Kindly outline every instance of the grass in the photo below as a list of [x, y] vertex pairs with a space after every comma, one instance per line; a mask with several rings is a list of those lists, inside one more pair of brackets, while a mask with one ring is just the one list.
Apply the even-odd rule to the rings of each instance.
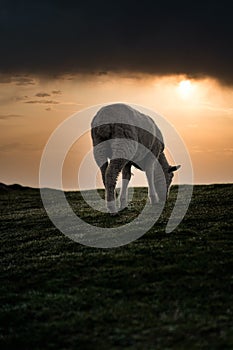
[[[233, 215], [233, 185], [210, 185], [208, 186], [194, 186], [194, 194], [188, 211], [182, 223], [170, 234], [165, 234], [165, 227], [176, 197], [177, 187], [172, 187], [170, 198], [159, 220], [149, 232], [136, 241], [125, 246], [112, 249], [100, 249], [83, 246], [71, 240], [59, 232], [49, 220], [41, 202], [39, 191], [30, 189], [19, 189], [0, 192], [1, 223], [1, 273], [0, 296], [1, 303], [0, 320], [0, 345], [1, 349], [141, 349], [225, 349], [233, 349]], [[77, 192], [67, 193], [67, 197], [75, 212], [92, 225], [105, 227], [118, 226], [135, 218], [145, 202], [147, 189], [139, 188], [135, 190], [133, 205], [117, 218], [110, 218], [106, 213], [99, 213], [88, 207]]]

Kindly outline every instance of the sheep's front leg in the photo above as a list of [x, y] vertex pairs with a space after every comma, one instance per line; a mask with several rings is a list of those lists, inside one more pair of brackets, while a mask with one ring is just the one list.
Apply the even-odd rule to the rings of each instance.
[[118, 176], [122, 169], [126, 161], [123, 159], [114, 159], [110, 161], [106, 170], [105, 176], [106, 196], [107, 208], [112, 215], [116, 215], [117, 211], [115, 199], [115, 189]]
[[108, 162], [106, 162], [100, 167], [102, 178], [102, 180], [105, 187], [106, 187], [105, 179], [106, 171], [108, 166]]
[[146, 170], [146, 175], [148, 183], [148, 196], [151, 204], [154, 205], [158, 203], [159, 201], [159, 199], [157, 193], [155, 189], [154, 169], [154, 163], [150, 163]]
[[132, 164], [128, 163], [123, 167], [122, 174], [122, 185], [120, 195], [120, 210], [122, 210], [127, 207], [128, 201], [128, 185], [131, 178], [131, 165]]

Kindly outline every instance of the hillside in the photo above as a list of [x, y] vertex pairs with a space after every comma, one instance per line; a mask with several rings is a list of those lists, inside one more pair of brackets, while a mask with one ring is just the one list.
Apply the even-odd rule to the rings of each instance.
[[[149, 232], [136, 241], [123, 247], [112, 249], [97, 249], [84, 246], [74, 242], [59, 232], [49, 220], [41, 202], [39, 190], [7, 187], [0, 185], [1, 230], [0, 237], [1, 244], [0, 325], [0, 349], [156, 349], [233, 349], [233, 343], [233, 204], [233, 184], [225, 185], [194, 186], [194, 194], [187, 214], [177, 229], [170, 234], [165, 234], [164, 229], [176, 197], [177, 186], [172, 187], [169, 200], [159, 221]], [[115, 219], [103, 214], [96, 217], [77, 192], [71, 192], [66, 194], [74, 210], [88, 222], [104, 226], [119, 225], [135, 217], [146, 198], [147, 188], [136, 188], [132, 207]]]

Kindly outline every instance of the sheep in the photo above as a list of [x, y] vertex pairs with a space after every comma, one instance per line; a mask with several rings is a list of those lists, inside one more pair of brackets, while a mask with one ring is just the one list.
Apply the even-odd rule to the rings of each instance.
[[134, 109], [128, 105], [121, 103], [117, 103], [102, 107], [93, 118], [91, 125], [91, 133], [93, 145], [93, 151], [95, 160], [101, 171], [103, 183], [105, 187], [106, 206], [111, 215], [117, 215], [118, 212], [115, 201], [115, 189], [118, 176], [122, 171], [122, 185], [120, 195], [120, 211], [127, 207], [127, 189], [131, 176], [131, 167], [133, 166], [145, 172], [148, 183], [148, 196], [151, 204], [155, 205], [160, 201], [165, 202], [168, 196], [170, 185], [175, 171], [179, 169], [181, 165], [175, 166], [169, 165], [164, 153], [164, 141], [160, 130], [151, 118]]

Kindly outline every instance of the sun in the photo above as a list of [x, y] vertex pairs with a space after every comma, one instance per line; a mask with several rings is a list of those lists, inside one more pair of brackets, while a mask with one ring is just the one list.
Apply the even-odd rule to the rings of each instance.
[[187, 99], [191, 97], [194, 89], [193, 85], [190, 80], [183, 80], [179, 83], [178, 87], [178, 91], [180, 95], [183, 99]]

